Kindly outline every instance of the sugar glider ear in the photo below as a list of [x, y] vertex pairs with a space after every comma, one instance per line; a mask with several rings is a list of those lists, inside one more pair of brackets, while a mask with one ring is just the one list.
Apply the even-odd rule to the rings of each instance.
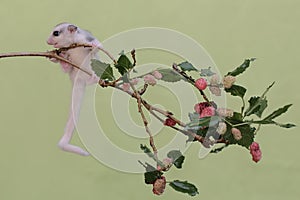
[[73, 33], [77, 31], [77, 29], [79, 28], [74, 25], [68, 25], [68, 27], [67, 28], [70, 33]]

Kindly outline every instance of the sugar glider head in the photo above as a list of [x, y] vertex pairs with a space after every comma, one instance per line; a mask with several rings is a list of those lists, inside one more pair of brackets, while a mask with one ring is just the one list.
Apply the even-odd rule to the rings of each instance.
[[49, 45], [53, 45], [56, 49], [57, 48], [67, 47], [74, 43], [77, 43], [78, 37], [80, 37], [79, 32], [80, 32], [78, 27], [72, 24], [66, 23], [61, 23], [57, 25], [56, 25], [50, 35], [47, 41], [47, 42]]

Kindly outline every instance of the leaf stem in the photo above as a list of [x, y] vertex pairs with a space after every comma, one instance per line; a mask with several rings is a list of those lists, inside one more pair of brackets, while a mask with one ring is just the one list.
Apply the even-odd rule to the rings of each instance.
[[243, 116], [243, 120], [245, 116], [243, 115], [245, 107], [245, 101], [243, 97], [242, 100], [242, 104], [243, 104], [241, 108], [241, 115]]
[[248, 121], [246, 122], [245, 122], [237, 124], [232, 125], [232, 127], [236, 127], [246, 125], [253, 123], [253, 121]]

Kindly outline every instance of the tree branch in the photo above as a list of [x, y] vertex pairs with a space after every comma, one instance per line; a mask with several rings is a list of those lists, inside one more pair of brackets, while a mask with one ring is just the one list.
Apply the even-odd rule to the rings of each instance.
[[[164, 123], [164, 120], [155, 113], [156, 112], [162, 115], [175, 121], [180, 127], [185, 127], [186, 125], [174, 116], [172, 112], [163, 110], [159, 108], [153, 106], [143, 99], [141, 96], [145, 92], [147, 88], [147, 83], [141, 91], [137, 91], [134, 86], [134, 85], [130, 83], [131, 87], [134, 92], [128, 91], [124, 91], [137, 100], [138, 106], [138, 110], [141, 115], [146, 131], [150, 137], [149, 141], [155, 155], [157, 157], [157, 149], [154, 142], [153, 137], [150, 130], [148, 126], [148, 122], [141, 107], [143, 106], [156, 118], [161, 122]], [[72, 46], [66, 47], [46, 52], [18, 52], [6, 53], [0, 54], [0, 58], [17, 57], [23, 57], [28, 56], [39, 57], [54, 58], [60, 61], [66, 62], [67, 63], [87, 74], [91, 76], [92, 74], [66, 59], [58, 55], [62, 52], [73, 48], [82, 47], [94, 47], [86, 44], [73, 44]], [[121, 80], [122, 76], [116, 80], [111, 82], [100, 79], [98, 83], [101, 87], [112, 87], [123, 91], [116, 83]], [[175, 130], [192, 137], [201, 143], [204, 143], [204, 138], [190, 131], [183, 130], [174, 126], [170, 126]], [[173, 64], [173, 69], [180, 74], [190, 82], [194, 84], [195, 80], [192, 77], [188, 76], [184, 71], [180, 70], [176, 64]], [[98, 48], [101, 50], [115, 62], [113, 63], [117, 63], [115, 59], [107, 51], [102, 48]], [[133, 50], [130, 52], [134, 62], [133, 65], [136, 65], [135, 50]], [[200, 92], [204, 99], [208, 102], [210, 101], [208, 99], [201, 89]], [[218, 143], [227, 143], [223, 140], [219, 140]]]
[[89, 72], [81, 68], [75, 64], [64, 58], [58, 55], [58, 54], [61, 50], [59, 48], [58, 50], [54, 50], [47, 52], [16, 52], [0, 54], [0, 60], [1, 58], [16, 57], [23, 57], [28, 56], [39, 57], [54, 58], [56, 59], [67, 63], [78, 69], [91, 76], [92, 74]]

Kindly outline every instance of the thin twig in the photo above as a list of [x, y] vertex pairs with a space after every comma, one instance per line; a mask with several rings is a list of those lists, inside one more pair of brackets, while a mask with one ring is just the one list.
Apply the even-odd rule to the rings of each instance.
[[135, 50], [134, 48], [131, 52], [131, 56], [132, 56], [134, 62], [133, 63], [133, 67], [136, 66], [136, 55], [135, 57], [136, 53], [135, 55]]
[[138, 92], [141, 97], [146, 91], [148, 87], [148, 84], [145, 83], [143, 88]]
[[[87, 47], [96, 48], [92, 45], [88, 44], [80, 44], [74, 43], [76, 44], [73, 44], [68, 47], [64, 47], [59, 49], [59, 51], [66, 51], [73, 48], [82, 47]], [[115, 64], [117, 64], [117, 62], [113, 56], [106, 50], [102, 47], [96, 47], [100, 50], [106, 54], [114, 63]]]
[[159, 160], [158, 159], [158, 155], [157, 157], [158, 152], [156, 147], [155, 144], [152, 134], [148, 126], [148, 122], [142, 109], [142, 100], [141, 96], [137, 90], [136, 89], [134, 85], [130, 82], [129, 83], [130, 85], [133, 91], [134, 91], [132, 95], [133, 96], [137, 99], [138, 107], [138, 111], [140, 114], [143, 121], [143, 122], [145, 129], [149, 136], [149, 141], [150, 145], [152, 148], [155, 159]]
[[[181, 122], [181, 121], [174, 117], [173, 113], [169, 111], [165, 111], [159, 108], [155, 107], [151, 105], [148, 106], [150, 106], [150, 110], [156, 111], [157, 112], [163, 115], [168, 118], [171, 118], [173, 120], [179, 125], [183, 127], [187, 126], [184, 124], [186, 123]], [[149, 103], [145, 102], [143, 103], [147, 104]]]
[[115, 64], [117, 64], [117, 61], [115, 59], [108, 51], [101, 47], [97, 48], [99, 49], [105, 53], [114, 63]]
[[75, 64], [64, 58], [58, 55], [57, 54], [59, 50], [51, 50], [53, 51], [43, 52], [16, 52], [0, 54], [0, 60], [1, 58], [16, 57], [22, 57], [26, 56], [41, 57], [54, 58], [56, 59], [67, 63], [78, 69], [91, 76], [92, 74], [89, 72], [81, 68]]
[[[0, 60], [1, 58], [16, 57], [21, 57], [28, 56], [41, 57], [54, 58], [58, 60], [62, 61], [69, 64], [87, 74], [92, 77], [92, 73], [89, 72], [84, 69], [81, 68], [75, 64], [64, 58], [58, 55], [62, 52], [71, 49], [81, 47], [92, 47], [93, 49], [93, 46], [88, 44], [73, 44], [68, 47], [64, 47], [50, 51], [46, 52], [18, 52], [6, 53], [0, 54]], [[101, 80], [100, 79], [99, 84], [103, 87], [105, 87], [115, 85], [115, 83], [119, 81], [119, 80], [120, 79], [116, 80], [112, 83], [108, 83]], [[111, 54], [103, 48], [102, 47], [98, 47], [99, 50], [103, 51], [106, 55], [112, 59], [115, 64], [117, 63], [117, 62]]]

